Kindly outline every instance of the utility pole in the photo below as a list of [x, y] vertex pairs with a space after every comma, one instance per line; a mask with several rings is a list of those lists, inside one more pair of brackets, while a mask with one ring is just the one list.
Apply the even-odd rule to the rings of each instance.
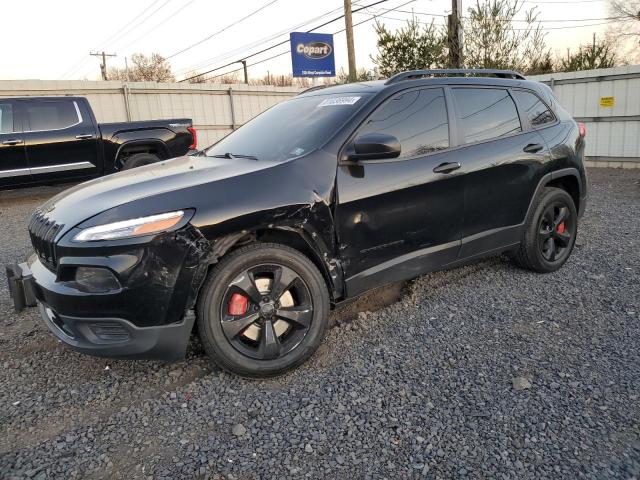
[[344, 0], [344, 9], [345, 29], [347, 42], [348, 62], [348, 76], [349, 82], [355, 82], [357, 77], [354, 44], [353, 32], [352, 13], [351, 0]]
[[452, 68], [461, 68], [462, 64], [462, 44], [463, 46], [462, 38], [461, 17], [460, 19], [462, 9], [461, 0], [452, 0], [452, 12], [448, 17], [448, 32], [449, 54], [449, 63]]
[[244, 78], [244, 83], [246, 84], [250, 83], [248, 81], [248, 76], [247, 65], [246, 60], [242, 59], [241, 62], [243, 66]]
[[107, 74], [106, 57], [114, 57], [117, 55], [115, 54], [107, 54], [104, 51], [100, 52], [94, 52], [96, 53], [90, 52], [90, 56], [95, 56], [102, 57], [102, 62], [100, 66], [102, 78], [106, 81], [107, 79]]

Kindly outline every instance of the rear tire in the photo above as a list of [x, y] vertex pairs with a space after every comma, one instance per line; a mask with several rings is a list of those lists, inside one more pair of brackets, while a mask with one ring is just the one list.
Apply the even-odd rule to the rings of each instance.
[[121, 170], [127, 170], [138, 167], [155, 163], [161, 160], [159, 157], [153, 154], [147, 153], [138, 153], [130, 156], [125, 162]]
[[283, 245], [270, 243], [259, 243], [243, 247], [225, 257], [210, 272], [200, 292], [196, 308], [198, 329], [203, 346], [213, 362], [223, 369], [242, 376], [253, 377], [267, 377], [281, 374], [302, 364], [313, 354], [320, 344], [327, 330], [329, 307], [329, 296], [323, 276], [308, 258], [292, 248]]
[[577, 234], [578, 218], [576, 208], [572, 197], [564, 190], [553, 187], [545, 187], [538, 197], [534, 202], [525, 224], [525, 229], [521, 244], [514, 257], [517, 264], [524, 268], [541, 273], [547, 273], [556, 271], [567, 261], [573, 249]]

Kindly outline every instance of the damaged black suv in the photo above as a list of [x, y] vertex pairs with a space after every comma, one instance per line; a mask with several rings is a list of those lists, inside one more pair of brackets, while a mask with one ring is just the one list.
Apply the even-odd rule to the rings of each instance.
[[401, 73], [387, 80], [312, 89], [273, 107], [203, 152], [85, 182], [52, 198], [35, 212], [28, 226], [35, 252], [26, 263], [7, 267], [11, 291], [17, 308], [37, 304], [47, 325], [58, 338], [78, 351], [100, 356], [173, 360], [184, 356], [194, 322], [205, 350], [219, 366], [244, 376], [269, 376], [300, 365], [317, 349], [325, 333], [330, 308], [376, 287], [506, 251], [523, 267], [542, 273], [560, 269], [571, 253], [586, 198], [584, 126], [575, 122], [556, 100], [549, 88], [509, 71], [424, 70]]

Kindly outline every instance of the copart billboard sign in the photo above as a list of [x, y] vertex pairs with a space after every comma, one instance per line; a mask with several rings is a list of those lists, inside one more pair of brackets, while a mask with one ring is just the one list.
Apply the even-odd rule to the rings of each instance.
[[290, 37], [293, 77], [331, 77], [335, 76], [335, 66], [333, 40], [332, 34], [326, 34], [299, 32], [291, 32]]

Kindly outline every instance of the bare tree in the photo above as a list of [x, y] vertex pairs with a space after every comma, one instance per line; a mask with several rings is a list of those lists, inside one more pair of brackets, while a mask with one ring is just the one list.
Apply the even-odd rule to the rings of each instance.
[[630, 62], [640, 62], [640, 0], [609, 0], [608, 10], [611, 17], [615, 19], [609, 28], [607, 34], [608, 39], [616, 43], [617, 50], [620, 57], [625, 59]]
[[141, 53], [136, 53], [131, 56], [131, 65], [128, 70], [125, 68], [113, 68], [109, 69], [108, 78], [126, 81], [144, 81], [167, 82], [174, 82], [175, 78], [171, 70], [171, 66], [160, 54], [154, 53], [148, 56]]

